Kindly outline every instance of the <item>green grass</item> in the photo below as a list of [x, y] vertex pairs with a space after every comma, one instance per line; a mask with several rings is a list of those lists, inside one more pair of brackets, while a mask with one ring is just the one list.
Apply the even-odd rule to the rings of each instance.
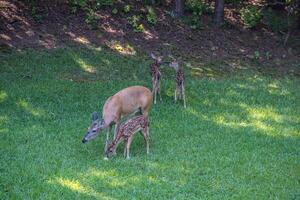
[[100, 112], [105, 99], [122, 88], [137, 84], [150, 87], [149, 59], [141, 56], [126, 56], [97, 49], [61, 49], [49, 51], [28, 50], [0, 56], [0, 199], [228, 199], [300, 199], [300, 80], [291, 77], [277, 79], [260, 75], [250, 72], [216, 79], [202, 78], [193, 78], [187, 73], [186, 91], [188, 108], [184, 109], [182, 104], [173, 104], [173, 72], [165, 68], [162, 83], [163, 101], [152, 107], [150, 132], [151, 136], [150, 147], [150, 154], [146, 155], [141, 135], [136, 135], [131, 146], [131, 160], [123, 159], [123, 146], [118, 147], [118, 155], [109, 161], [103, 161], [104, 135], [100, 135], [97, 139], [85, 145], [80, 142], [90, 122], [90, 114], [96, 110]]

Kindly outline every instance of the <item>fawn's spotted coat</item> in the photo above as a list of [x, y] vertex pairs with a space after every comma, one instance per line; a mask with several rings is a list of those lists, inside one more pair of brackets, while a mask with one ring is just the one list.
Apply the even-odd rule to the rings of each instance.
[[117, 129], [116, 137], [110, 145], [109, 145], [106, 153], [107, 157], [109, 157], [116, 152], [117, 147], [119, 143], [123, 140], [124, 140], [126, 144], [125, 145], [124, 154], [128, 159], [129, 157], [129, 150], [130, 146], [133, 136], [136, 132], [141, 131], [145, 141], [147, 149], [147, 154], [149, 151], [149, 126], [148, 117], [142, 116], [144, 115], [140, 115], [135, 117], [134, 117], [123, 124]]

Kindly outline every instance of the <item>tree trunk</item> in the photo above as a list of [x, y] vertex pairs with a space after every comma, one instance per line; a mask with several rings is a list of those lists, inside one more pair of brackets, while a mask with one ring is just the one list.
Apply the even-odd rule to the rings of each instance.
[[218, 25], [218, 27], [223, 25], [224, 21], [224, 0], [216, 0], [215, 3], [215, 12], [214, 21], [216, 25], [217, 27]]
[[184, 0], [175, 0], [175, 14], [178, 18], [179, 17], [183, 16], [184, 12]]

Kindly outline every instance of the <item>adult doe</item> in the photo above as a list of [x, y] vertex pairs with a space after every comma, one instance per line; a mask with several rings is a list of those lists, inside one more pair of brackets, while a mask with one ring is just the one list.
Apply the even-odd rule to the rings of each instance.
[[154, 104], [156, 104], [156, 97], [158, 93], [160, 97], [161, 102], [162, 100], [161, 93], [160, 88], [161, 90], [160, 86], [161, 76], [160, 67], [162, 59], [163, 58], [159, 56], [155, 56], [152, 52], [151, 54], [151, 58], [155, 61], [150, 65], [150, 72], [152, 80], [152, 93], [154, 96]]
[[129, 158], [129, 151], [130, 147], [133, 137], [136, 132], [141, 131], [142, 135], [143, 135], [146, 147], [146, 151], [148, 155], [149, 151], [149, 126], [148, 117], [142, 116], [144, 115], [140, 115], [132, 118], [123, 124], [120, 125], [118, 129], [116, 134], [116, 138], [109, 144], [107, 149], [106, 152], [106, 157], [108, 158], [115, 154], [116, 154], [116, 150], [120, 142], [124, 140], [125, 144], [124, 151], [124, 155], [128, 160]]
[[112, 127], [115, 123], [115, 131], [114, 138], [119, 125], [120, 121], [122, 117], [130, 114], [136, 112], [140, 112], [143, 116], [147, 118], [151, 107], [152, 101], [152, 95], [151, 91], [147, 88], [142, 86], [133, 86], [124, 89], [118, 92], [114, 95], [108, 98], [104, 104], [103, 109], [102, 118], [98, 118], [97, 112], [93, 112], [92, 117], [92, 122], [88, 129], [88, 130], [82, 141], [84, 143], [85, 143], [97, 137], [101, 131], [106, 128], [110, 128], [109, 129], [106, 136], [105, 149], [106, 153], [109, 137], [112, 130]]
[[185, 81], [184, 72], [180, 65], [179, 66], [179, 61], [175, 59], [174, 59], [170, 62], [169, 66], [176, 70], [175, 82], [176, 88], [175, 87], [174, 97], [175, 103], [177, 100], [177, 95], [179, 95], [179, 98], [183, 99], [184, 104], [184, 108], [186, 108], [185, 90]]

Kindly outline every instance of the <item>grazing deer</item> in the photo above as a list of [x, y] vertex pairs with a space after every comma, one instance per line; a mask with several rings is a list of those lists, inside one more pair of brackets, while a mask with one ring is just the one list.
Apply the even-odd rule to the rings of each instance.
[[135, 112], [141, 112], [142, 115], [147, 118], [151, 107], [152, 101], [152, 95], [151, 91], [147, 88], [142, 86], [133, 86], [124, 89], [118, 92], [114, 95], [108, 98], [105, 103], [103, 107], [102, 119], [98, 118], [97, 112], [92, 113], [92, 122], [88, 129], [88, 130], [82, 141], [84, 143], [85, 143], [97, 137], [101, 131], [106, 128], [110, 128], [109, 129], [106, 136], [105, 148], [105, 152], [107, 150], [108, 140], [109, 140], [109, 136], [112, 130], [112, 127], [115, 123], [115, 132], [114, 137], [115, 139], [116, 130], [118, 129], [119, 123], [122, 117]]
[[129, 151], [133, 136], [136, 132], [141, 131], [145, 141], [147, 154], [149, 153], [149, 126], [148, 117], [142, 116], [144, 115], [140, 115], [132, 118], [123, 124], [121, 124], [117, 130], [116, 137], [113, 141], [109, 144], [105, 154], [107, 158], [111, 157], [112, 155], [116, 154], [116, 150], [120, 142], [123, 140], [125, 141], [124, 154], [124, 155], [127, 159], [131, 158], [129, 156]]
[[162, 62], [162, 57], [158, 56], [155, 56], [152, 52], [151, 55], [152, 59], [154, 59], [154, 64], [153, 62], [150, 66], [150, 72], [152, 79], [152, 94], [154, 94], [154, 104], [156, 104], [156, 97], [158, 93], [160, 97], [161, 102], [162, 100], [160, 88], [161, 73], [159, 67], [160, 69], [161, 60]]
[[171, 67], [176, 70], [176, 75], [175, 79], [176, 85], [174, 96], [175, 103], [177, 100], [177, 96], [179, 93], [179, 98], [183, 99], [184, 103], [184, 108], [186, 108], [185, 90], [184, 85], [185, 79], [183, 70], [179, 64], [178, 60], [174, 59], [173, 60], [169, 65]]

